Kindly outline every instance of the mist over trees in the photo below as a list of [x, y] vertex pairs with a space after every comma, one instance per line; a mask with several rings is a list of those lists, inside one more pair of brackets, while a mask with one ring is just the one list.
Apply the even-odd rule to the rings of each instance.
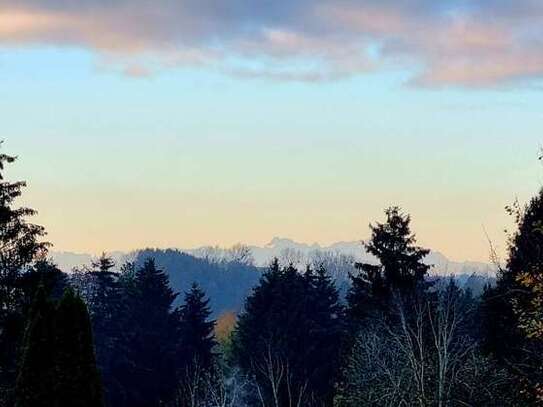
[[543, 404], [543, 274], [543, 190], [525, 207], [517, 204], [508, 209], [517, 223], [510, 236], [508, 260], [500, 270], [495, 285], [473, 276], [460, 284], [458, 279], [429, 277], [428, 250], [418, 246], [409, 215], [397, 207], [386, 208], [383, 220], [370, 225], [371, 236], [362, 247], [377, 260], [373, 262], [355, 262], [353, 257], [331, 252], [316, 252], [308, 258], [287, 249], [265, 269], [256, 267], [250, 249], [240, 244], [228, 250], [210, 248], [199, 258], [174, 250], [142, 250], [130, 261], [118, 264], [105, 253], [90, 264], [65, 272], [47, 258], [48, 245], [43, 228], [30, 222], [36, 211], [17, 207], [15, 201], [21, 195], [26, 183], [4, 181], [5, 166], [16, 158], [0, 154], [0, 407], [257, 407], [464, 406], [537, 406]]

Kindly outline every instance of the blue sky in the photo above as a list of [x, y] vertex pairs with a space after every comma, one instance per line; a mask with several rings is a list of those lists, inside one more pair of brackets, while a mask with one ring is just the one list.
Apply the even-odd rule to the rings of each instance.
[[[397, 203], [412, 214], [420, 242], [456, 259], [487, 260], [488, 248], [482, 225], [503, 251], [505, 226], [510, 225], [503, 208], [516, 198], [525, 201], [541, 187], [541, 166], [537, 159], [543, 127], [543, 101], [537, 52], [527, 52], [543, 38], [538, 30], [537, 2], [521, 1], [513, 11], [496, 0], [494, 19], [480, 22], [476, 17], [489, 6], [480, 1], [478, 10], [466, 10], [462, 2], [446, 2], [449, 8], [436, 10], [427, 2], [419, 1], [423, 11], [415, 12], [399, 2], [302, 1], [276, 6], [259, 14], [238, 0], [230, 11], [212, 12], [212, 2], [182, 1], [183, 9], [166, 0], [157, 7], [186, 21], [199, 22], [179, 30], [174, 21], [147, 19], [146, 1], [137, 1], [117, 30], [107, 31], [122, 9], [88, 1], [80, 8], [55, 1], [36, 2], [24, 0], [0, 10], [0, 109], [6, 151], [21, 156], [10, 177], [28, 179], [30, 187], [24, 201], [40, 210], [38, 220], [47, 227], [57, 250], [98, 251], [154, 246], [191, 247], [206, 244], [265, 243], [276, 235], [320, 243], [366, 238], [368, 222], [381, 219], [384, 207]], [[444, 28], [429, 27], [445, 51], [437, 50], [419, 34], [411, 42], [398, 40], [431, 18], [462, 15]], [[343, 11], [355, 8], [361, 18], [345, 21]], [[335, 8], [326, 10], [326, 23], [315, 17], [325, 4]], [[501, 69], [483, 69], [491, 61]]]

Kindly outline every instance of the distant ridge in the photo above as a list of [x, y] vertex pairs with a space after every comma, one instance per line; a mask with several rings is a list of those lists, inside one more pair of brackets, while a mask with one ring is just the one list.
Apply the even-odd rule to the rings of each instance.
[[[308, 244], [281, 237], [274, 237], [269, 243], [263, 246], [249, 245], [257, 267], [267, 266], [273, 258], [295, 257], [302, 263], [306, 262], [317, 252], [325, 252], [338, 253], [346, 256], [350, 256], [356, 261], [374, 262], [374, 258], [364, 251], [360, 241], [346, 241], [334, 243], [328, 246], [322, 246], [317, 243]], [[467, 274], [474, 274], [486, 276], [493, 276], [496, 272], [496, 267], [490, 263], [467, 261], [452, 261], [438, 251], [431, 251], [426, 261], [434, 266], [430, 273], [441, 276]], [[69, 271], [74, 267], [78, 267], [90, 263], [95, 256], [87, 253], [58, 252], [52, 251], [50, 255], [62, 270]], [[113, 252], [109, 253], [118, 264], [130, 259], [134, 259], [140, 250], [130, 252]], [[202, 257], [203, 253], [209, 253], [208, 247], [202, 247], [194, 249], [177, 249], [197, 257]], [[219, 251], [222, 249], [212, 248]]]
[[[287, 250], [297, 250], [307, 257], [316, 251], [340, 253], [346, 255], [351, 256], [357, 261], [375, 262], [374, 258], [364, 250], [361, 241], [346, 241], [334, 243], [328, 246], [322, 246], [316, 243], [310, 244], [300, 243], [287, 238], [274, 237], [269, 243], [262, 247], [254, 246], [250, 246], [257, 265], [264, 265], [275, 257], [281, 257]], [[431, 251], [426, 260], [427, 264], [434, 265], [430, 274], [445, 275], [472, 274], [485, 275], [495, 275], [496, 267], [489, 263], [469, 261], [459, 262], [450, 260], [444, 255], [437, 251]]]
[[[345, 295], [350, 285], [349, 275], [353, 270], [353, 263], [357, 261], [374, 262], [373, 258], [364, 251], [360, 242], [339, 242], [328, 246], [300, 243], [290, 239], [276, 237], [264, 246], [249, 246], [254, 260], [254, 265], [232, 261], [228, 250], [215, 247], [205, 247], [187, 250], [175, 249], [144, 249], [126, 253], [117, 251], [109, 253], [119, 268], [123, 263], [130, 260], [140, 265], [147, 258], [151, 257], [168, 273], [173, 290], [180, 293], [179, 302], [183, 297], [183, 293], [196, 281], [210, 297], [214, 318], [228, 311], [240, 311], [247, 295], [258, 282], [262, 271], [276, 256], [282, 264], [293, 263], [302, 270], [309, 264], [315, 266], [323, 264], [334, 280], [341, 296]], [[475, 295], [480, 295], [486, 285], [495, 283], [495, 268], [489, 264], [478, 262], [458, 262], [450, 261], [439, 252], [431, 252], [427, 259], [428, 264], [433, 264], [430, 279], [436, 281], [444, 280], [440, 277], [453, 276], [461, 287], [469, 287]], [[63, 271], [70, 271], [75, 267], [89, 265], [96, 256], [84, 253], [58, 252], [52, 251], [51, 257]]]

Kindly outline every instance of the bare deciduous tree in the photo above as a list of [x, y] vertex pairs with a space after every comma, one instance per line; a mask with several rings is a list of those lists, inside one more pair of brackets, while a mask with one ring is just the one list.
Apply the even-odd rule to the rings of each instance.
[[262, 407], [305, 407], [311, 397], [308, 393], [308, 379], [306, 378], [301, 380], [293, 375], [290, 367], [289, 361], [284, 358], [268, 344], [266, 352], [253, 360], [252, 364], [253, 368], [253, 384]]
[[507, 401], [500, 398], [509, 376], [480, 353], [474, 340], [464, 331], [470, 312], [459, 289], [452, 284], [445, 289], [422, 301], [415, 301], [407, 307], [399, 296], [395, 296], [393, 317], [379, 319], [361, 333], [354, 347], [345, 372], [345, 385], [338, 398], [338, 406], [406, 406], [435, 407], [490, 405], [506, 405]]

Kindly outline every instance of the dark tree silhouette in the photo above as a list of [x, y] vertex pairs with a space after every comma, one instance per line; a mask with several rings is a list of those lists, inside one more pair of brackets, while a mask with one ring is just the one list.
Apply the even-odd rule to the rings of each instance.
[[211, 312], [209, 308], [209, 300], [205, 298], [205, 294], [195, 282], [186, 294], [183, 305], [174, 314], [179, 319], [178, 326], [176, 353], [176, 368], [178, 380], [178, 387], [177, 402], [181, 405], [195, 405], [196, 400], [203, 401], [207, 396], [207, 386], [212, 385], [216, 359], [214, 349], [217, 344], [214, 337], [214, 332], [215, 321], [209, 319]]
[[369, 253], [376, 257], [378, 264], [366, 263], [356, 263], [357, 273], [351, 276], [352, 286], [347, 296], [351, 320], [362, 320], [376, 311], [385, 311], [390, 305], [393, 293], [400, 295], [411, 295], [423, 282], [431, 266], [424, 263], [424, 258], [429, 254], [429, 250], [416, 246], [416, 239], [410, 228], [411, 216], [403, 214], [399, 207], [390, 207], [385, 212], [387, 221], [370, 226], [371, 232], [371, 239], [363, 245]]
[[55, 382], [54, 386], [56, 402], [55, 406], [86, 407], [99, 407], [103, 406], [102, 390], [100, 378], [96, 363], [90, 318], [85, 303], [72, 290], [68, 288], [59, 304], [55, 316]]
[[26, 220], [37, 213], [33, 209], [23, 207], [15, 208], [15, 201], [21, 196], [23, 189], [27, 186], [25, 182], [13, 182], [5, 181], [4, 173], [6, 165], [13, 163], [17, 158], [4, 154], [0, 154], [0, 399], [10, 399], [9, 393], [14, 384], [16, 372], [17, 345], [21, 340], [23, 334], [25, 323], [22, 307], [24, 297], [20, 288], [19, 280], [26, 267], [31, 264], [38, 254], [46, 252], [49, 244], [40, 240], [46, 235], [43, 227], [31, 223]]
[[233, 352], [235, 360], [248, 375], [254, 378], [256, 389], [255, 393], [261, 399], [251, 400], [255, 405], [261, 402], [277, 407], [293, 405], [316, 406], [328, 403], [334, 397], [332, 387], [341, 340], [341, 309], [337, 302], [337, 292], [322, 269], [316, 274], [311, 271], [301, 274], [293, 267], [280, 268], [277, 259], [262, 277], [260, 284], [247, 299], [245, 309], [239, 319], [233, 342]]
[[15, 407], [44, 407], [54, 405], [55, 397], [56, 376], [54, 371], [55, 359], [54, 306], [47, 298], [44, 287], [40, 287], [37, 291], [35, 300], [33, 304], [29, 321], [23, 338], [22, 357], [19, 366], [15, 392]]
[[335, 385], [338, 378], [341, 360], [340, 356], [345, 344], [345, 329], [344, 308], [339, 299], [339, 294], [335, 284], [325, 268], [321, 265], [315, 272], [310, 268], [306, 271], [305, 278], [309, 287], [308, 292], [309, 297], [307, 310], [309, 314], [309, 319], [312, 326], [307, 334], [310, 339], [309, 345], [315, 347], [308, 358], [306, 370], [311, 373], [311, 383], [313, 395], [313, 402], [317, 405], [332, 405], [335, 393]]
[[47, 299], [44, 287], [40, 287], [37, 292], [35, 301], [32, 307], [31, 318], [26, 330], [23, 345], [22, 355], [16, 387], [16, 407], [44, 407], [48, 406], [93, 407], [102, 407], [101, 385], [95, 359], [90, 322], [86, 306], [81, 299], [68, 288], [57, 308]]
[[126, 305], [123, 301], [123, 295], [122, 288], [119, 282], [119, 273], [114, 271], [115, 264], [112, 258], [103, 253], [92, 265], [90, 269], [86, 270], [88, 285], [84, 291], [89, 309], [94, 337], [98, 367], [103, 381], [107, 405], [117, 405], [124, 392], [120, 384], [120, 369], [126, 362], [127, 343], [126, 330]]
[[509, 256], [506, 266], [499, 271], [496, 287], [485, 289], [482, 308], [483, 318], [483, 346], [486, 351], [495, 356], [517, 376], [519, 385], [523, 389], [519, 392], [527, 397], [526, 402], [543, 401], [543, 373], [541, 369], [543, 362], [543, 338], [530, 329], [531, 322], [536, 322], [532, 327], [537, 327], [540, 322], [537, 317], [530, 321], [534, 311], [533, 304], [540, 310], [540, 303], [537, 292], [529, 282], [536, 283], [543, 280], [543, 188], [524, 209], [517, 204], [506, 209], [515, 217], [517, 230], [509, 238]]
[[168, 278], [164, 271], [156, 267], [154, 260], [148, 259], [142, 266], [136, 270], [133, 289], [129, 294], [129, 319], [130, 323], [128, 357], [131, 363], [122, 374], [124, 388], [129, 389], [124, 405], [132, 407], [151, 407], [160, 405], [172, 397], [174, 392], [176, 379], [174, 357], [174, 335], [177, 331], [175, 318], [173, 316], [172, 304], [177, 296], [170, 288]]
[[23, 313], [26, 315], [37, 293], [38, 288], [41, 286], [46, 294], [47, 298], [58, 302], [62, 297], [66, 288], [68, 287], [68, 276], [64, 273], [53, 263], [47, 259], [39, 259], [25, 272], [20, 276], [18, 284], [23, 296]]

